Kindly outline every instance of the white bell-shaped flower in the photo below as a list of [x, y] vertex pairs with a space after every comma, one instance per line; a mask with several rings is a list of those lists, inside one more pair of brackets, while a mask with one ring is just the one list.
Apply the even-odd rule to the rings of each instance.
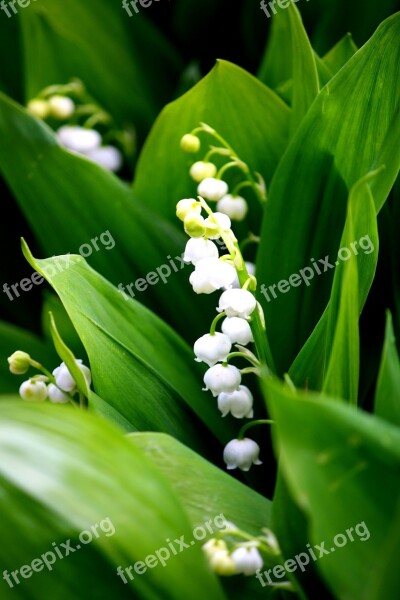
[[243, 221], [247, 215], [248, 211], [248, 206], [247, 202], [243, 197], [239, 196], [235, 196], [230, 194], [227, 194], [218, 201], [217, 208], [218, 211], [225, 214], [229, 216], [231, 220], [238, 221]]
[[29, 379], [21, 384], [19, 389], [19, 393], [22, 399], [28, 401], [42, 401], [46, 400], [47, 396], [47, 388], [46, 384], [42, 381], [33, 379]]
[[227, 317], [238, 317], [248, 319], [257, 306], [257, 302], [253, 294], [247, 290], [241, 289], [228, 289], [223, 292], [220, 298], [218, 312], [226, 312]]
[[259, 552], [255, 546], [249, 546], [241, 546], [235, 549], [231, 554], [231, 558], [235, 564], [237, 573], [247, 575], [245, 576], [255, 575], [257, 571], [263, 567], [263, 560]]
[[224, 540], [211, 539], [202, 546], [202, 549], [213, 571], [222, 576], [227, 576], [237, 574], [236, 565], [230, 556], [227, 544]]
[[108, 170], [112, 172], [116, 172], [120, 170], [123, 164], [123, 157], [121, 152], [116, 147], [112, 146], [104, 146], [96, 148], [86, 153], [87, 157], [97, 164]]
[[206, 236], [210, 239], [219, 239], [221, 236], [221, 232], [228, 231], [231, 229], [231, 222], [228, 216], [223, 214], [224, 213], [215, 212], [212, 217], [208, 216], [205, 220]]
[[57, 130], [57, 135], [58, 139], [62, 146], [66, 147], [68, 149], [76, 152], [85, 154], [95, 149], [101, 145], [102, 138], [100, 134], [95, 130], [86, 129], [78, 126], [68, 126], [66, 125]]
[[200, 260], [207, 258], [219, 258], [218, 248], [212, 241], [201, 238], [193, 238], [188, 241], [186, 245], [183, 259], [185, 263], [190, 263], [195, 266]]
[[228, 184], [224, 181], [217, 179], [216, 180], [213, 176], [209, 176], [202, 180], [197, 189], [198, 195], [207, 200], [216, 202], [228, 193]]
[[199, 183], [208, 178], [213, 178], [217, 173], [217, 168], [215, 164], [210, 162], [199, 161], [194, 163], [190, 169], [190, 175], [195, 182]]
[[194, 352], [197, 358], [195, 360], [198, 362], [204, 362], [211, 367], [217, 363], [226, 360], [227, 357], [231, 349], [231, 343], [229, 337], [221, 333], [216, 332], [214, 335], [206, 334], [197, 340], [194, 345]]
[[198, 294], [202, 293], [209, 294], [224, 287], [229, 287], [234, 279], [236, 274], [236, 271], [233, 266], [226, 263], [226, 262], [216, 258], [204, 258], [197, 262], [194, 270], [189, 279], [194, 291]]
[[[70, 372], [63, 361], [60, 366], [53, 371], [53, 375], [56, 381], [57, 386], [62, 390], [66, 392], [70, 392], [74, 393], [77, 389], [76, 383]], [[77, 358], [76, 363], [82, 372], [87, 382], [89, 387], [91, 383], [91, 373], [89, 368], [82, 364], [82, 360]]]
[[203, 380], [206, 386], [202, 391], [211, 391], [214, 397], [218, 396], [221, 392], [231, 393], [240, 387], [241, 379], [241, 374], [239, 369], [232, 365], [216, 364], [208, 369], [205, 374]]
[[75, 104], [71, 98], [65, 96], [55, 95], [48, 100], [48, 105], [50, 110], [51, 116], [57, 119], [68, 119], [75, 111]]
[[251, 391], [246, 386], [240, 385], [238, 390], [231, 393], [221, 393], [218, 397], [218, 407], [224, 417], [230, 413], [236, 418], [240, 419], [245, 418], [252, 418], [254, 414], [253, 407], [253, 397]]
[[205, 233], [205, 220], [197, 209], [188, 213], [184, 219], [184, 229], [187, 234], [188, 235], [193, 238], [202, 238]]
[[239, 317], [228, 317], [223, 320], [221, 328], [223, 333], [228, 336], [232, 343], [236, 343], [245, 346], [254, 340], [250, 325], [247, 320]]
[[248, 438], [236, 439], [230, 441], [226, 446], [224, 450], [223, 457], [228, 470], [238, 468], [244, 471], [248, 471], [252, 464], [259, 465], [263, 463], [259, 459], [260, 448], [256, 442]]
[[48, 397], [51, 402], [59, 404], [64, 404], [69, 402], [70, 401], [70, 397], [59, 389], [56, 385], [52, 384], [49, 384], [47, 389], [48, 391]]

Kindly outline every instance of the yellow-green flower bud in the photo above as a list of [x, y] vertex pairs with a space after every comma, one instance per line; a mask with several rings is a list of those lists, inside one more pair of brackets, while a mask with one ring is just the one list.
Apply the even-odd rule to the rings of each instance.
[[214, 178], [217, 173], [217, 168], [215, 164], [210, 162], [199, 161], [194, 163], [190, 169], [190, 175], [194, 181], [199, 183], [208, 178]]
[[176, 208], [176, 214], [178, 218], [182, 221], [184, 221], [187, 215], [192, 212], [195, 212], [200, 215], [201, 213], [201, 206], [199, 202], [192, 198], [188, 199], [184, 199], [178, 202]]
[[198, 137], [191, 134], [187, 134], [182, 137], [182, 138], [180, 142], [180, 146], [183, 151], [190, 153], [195, 153], [199, 151], [201, 146], [201, 143]]
[[36, 117], [41, 119], [45, 119], [49, 115], [50, 109], [49, 105], [47, 101], [38, 99], [34, 99], [29, 102], [27, 106], [28, 111]]
[[7, 359], [9, 364], [9, 368], [12, 374], [21, 375], [25, 374], [28, 370], [30, 366], [30, 362], [31, 358], [26, 352], [20, 351], [16, 351]]
[[184, 220], [184, 227], [185, 231], [190, 237], [195, 238], [199, 238], [203, 236], [205, 232], [205, 221], [203, 217], [196, 211], [192, 211], [187, 214]]
[[63, 120], [64, 119], [68, 119], [75, 111], [75, 104], [71, 98], [64, 96], [56, 95], [50, 98], [48, 102], [51, 115], [55, 118]]

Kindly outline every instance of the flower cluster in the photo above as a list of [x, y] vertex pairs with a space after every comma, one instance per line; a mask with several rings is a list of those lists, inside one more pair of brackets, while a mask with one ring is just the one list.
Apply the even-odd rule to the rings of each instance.
[[[272, 557], [279, 556], [281, 551], [275, 535], [268, 529], [263, 530], [263, 535], [254, 537], [241, 530], [232, 523], [226, 521], [225, 526], [221, 531], [216, 538], [209, 539], [202, 547], [204, 554], [212, 569], [216, 573], [221, 576], [229, 576], [240, 574], [247, 576], [255, 575], [265, 564], [260, 551]], [[235, 541], [235, 538], [241, 539], [240, 542]]]
[[[64, 362], [63, 362], [50, 374], [43, 366], [32, 359], [27, 353], [20, 351], [16, 351], [8, 358], [9, 368], [12, 373], [18, 375], [22, 375], [26, 373], [31, 366], [43, 372], [44, 374], [34, 376], [23, 382], [19, 389], [20, 396], [23, 400], [30, 401], [44, 401], [48, 398], [52, 403], [63, 404], [74, 401], [74, 397], [78, 392], [77, 384]], [[77, 359], [76, 363], [83, 375], [89, 387], [91, 383], [91, 373], [89, 368], [84, 365], [81, 359]]]
[[[39, 118], [46, 121], [55, 130], [59, 143], [68, 150], [84, 156], [108, 170], [116, 172], [122, 168], [124, 161], [124, 153], [129, 157], [132, 153], [133, 138], [131, 132], [125, 131], [116, 131], [111, 116], [97, 105], [88, 95], [81, 81], [74, 81], [66, 85], [55, 85], [45, 89], [35, 98], [28, 102], [27, 108], [30, 113]], [[110, 144], [110, 140], [116, 143]]]
[[[256, 287], [253, 265], [245, 262], [232, 228], [231, 219], [240, 221], [245, 218], [248, 208], [246, 200], [234, 192], [229, 195], [229, 184], [221, 178], [229, 168], [238, 167], [247, 175], [247, 182], [237, 184], [236, 190], [249, 182], [249, 169], [239, 159], [216, 132], [203, 124], [201, 130], [211, 133], [224, 142], [224, 147], [212, 147], [203, 160], [194, 162], [190, 169], [190, 175], [197, 184], [198, 199], [186, 198], [177, 202], [176, 215], [183, 223], [184, 230], [190, 238], [184, 251], [184, 261], [194, 267], [189, 279], [195, 293], [211, 294], [219, 290], [220, 294], [216, 309], [218, 314], [213, 321], [209, 332], [198, 339], [194, 345], [195, 360], [206, 364], [208, 368], [204, 376], [205, 391], [210, 391], [217, 400], [219, 409], [223, 417], [231, 414], [235, 419], [253, 418], [253, 397], [249, 388], [242, 384], [242, 374], [256, 371], [260, 363], [257, 358], [246, 346], [254, 341], [253, 327], [257, 318], [261, 322], [260, 308], [253, 293]], [[247, 471], [252, 464], [261, 464], [258, 445], [253, 441], [239, 434], [239, 438], [229, 442], [224, 451], [224, 459], [228, 469], [238, 468]], [[195, 135], [196, 130], [181, 139], [181, 148], [188, 152], [198, 152], [201, 147], [200, 139]], [[229, 157], [230, 162], [219, 169], [209, 158], [214, 153]], [[234, 356], [251, 361], [252, 368], [241, 369], [229, 363]], [[217, 244], [221, 240], [227, 253], [220, 256]], [[215, 213], [210, 207], [207, 201], [217, 203]], [[216, 332], [216, 324], [223, 319], [220, 332]], [[261, 188], [252, 181], [257, 193], [262, 193]], [[232, 345], [236, 345], [237, 351], [232, 351]]]

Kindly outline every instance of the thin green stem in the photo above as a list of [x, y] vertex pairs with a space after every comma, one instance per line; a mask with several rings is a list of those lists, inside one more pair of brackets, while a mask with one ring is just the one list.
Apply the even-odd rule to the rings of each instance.
[[254, 357], [254, 358], [247, 354], [246, 353], [237, 351], [238, 352], [233, 352], [229, 354], [228, 355], [225, 361], [227, 364], [231, 358], [239, 357], [248, 360], [252, 365], [256, 367], [260, 366], [260, 362]]
[[215, 335], [216, 331], [216, 326], [219, 321], [225, 317], [226, 317], [226, 312], [222, 312], [215, 317], [211, 325], [210, 330], [210, 335]]
[[238, 437], [239, 441], [240, 440], [244, 439], [246, 431], [252, 427], [266, 424], [270, 424], [268, 425], [274, 424], [274, 420], [264, 419], [259, 419], [261, 420], [256, 420], [246, 424], [241, 427]]

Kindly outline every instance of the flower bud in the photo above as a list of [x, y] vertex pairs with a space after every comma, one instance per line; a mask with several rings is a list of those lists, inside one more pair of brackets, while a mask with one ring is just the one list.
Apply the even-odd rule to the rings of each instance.
[[204, 362], [210, 366], [210, 367], [214, 365], [218, 362], [224, 361], [227, 357], [231, 349], [231, 343], [228, 337], [221, 333], [215, 333], [214, 335], [206, 334], [197, 340], [194, 345], [194, 352], [198, 358], [194, 359], [198, 362]]
[[27, 103], [27, 108], [30, 113], [36, 117], [41, 119], [45, 119], [49, 114], [50, 109], [47, 101], [39, 99], [33, 99]]
[[242, 318], [236, 317], [228, 317], [223, 321], [221, 329], [223, 333], [229, 337], [232, 343], [236, 343], [245, 346], [250, 343], [254, 341], [253, 335], [249, 324], [247, 320]]
[[176, 214], [178, 218], [183, 222], [188, 214], [192, 212], [197, 212], [200, 216], [201, 212], [201, 205], [195, 199], [189, 198], [191, 199], [183, 199], [178, 202], [176, 208]]
[[185, 263], [191, 263], [195, 266], [199, 261], [205, 258], [219, 258], [218, 248], [212, 241], [201, 238], [193, 238], [188, 241], [186, 245], [183, 259]]
[[192, 211], [187, 214], [184, 220], [184, 229], [187, 234], [188, 235], [193, 238], [199, 238], [204, 236], [205, 232], [205, 221], [203, 217], [196, 211]]
[[240, 387], [241, 379], [241, 374], [238, 368], [232, 365], [217, 364], [209, 368], [206, 372], [203, 380], [206, 386], [202, 391], [211, 391], [214, 397], [218, 396], [221, 392], [231, 393]]
[[217, 169], [216, 165], [210, 162], [199, 161], [194, 163], [190, 169], [190, 175], [195, 182], [200, 183], [205, 179], [214, 177], [217, 173]]
[[189, 280], [193, 288], [194, 292], [198, 294], [202, 293], [209, 294], [224, 287], [229, 287], [234, 279], [236, 274], [234, 267], [226, 262], [216, 258], [204, 258], [197, 262], [195, 269], [190, 276]]
[[69, 402], [70, 401], [70, 397], [59, 389], [56, 385], [52, 384], [49, 384], [47, 388], [48, 396], [49, 400], [54, 403], [60, 404], [64, 404]]
[[190, 153], [196, 153], [200, 150], [201, 144], [200, 139], [196, 136], [191, 134], [187, 134], [182, 137], [182, 138], [180, 142], [180, 146], [183, 151]]
[[57, 134], [58, 139], [61, 145], [72, 151], [85, 154], [100, 146], [102, 139], [100, 134], [95, 130], [86, 129], [78, 126], [67, 126], [67, 125], [58, 129]]
[[214, 212], [212, 217], [210, 216], [205, 219], [206, 237], [210, 239], [219, 239], [221, 236], [221, 232], [228, 231], [231, 229], [231, 222], [228, 216], [218, 212]]
[[218, 407], [224, 418], [230, 411], [233, 417], [240, 419], [245, 418], [252, 418], [254, 413], [253, 408], [253, 397], [250, 390], [246, 386], [240, 385], [239, 389], [229, 394], [227, 393], [221, 393], [218, 397]]
[[217, 310], [220, 312], [226, 312], [227, 317], [234, 317], [236, 316], [241, 318], [248, 319], [257, 306], [257, 302], [253, 294], [246, 290], [242, 289], [227, 289], [221, 296], [219, 302], [219, 307]]
[[259, 455], [260, 449], [257, 443], [248, 438], [231, 440], [225, 447], [223, 455], [224, 460], [227, 465], [227, 469], [230, 470], [237, 468], [247, 472], [252, 464], [259, 465], [263, 463], [259, 459]]
[[19, 389], [19, 393], [22, 399], [28, 401], [44, 401], [47, 396], [47, 387], [44, 382], [39, 380], [29, 379], [21, 384]]
[[210, 565], [213, 571], [217, 574], [221, 576], [229, 576], [237, 574], [236, 565], [228, 551], [229, 550], [222, 550], [215, 553], [210, 560]]
[[7, 359], [9, 364], [9, 368], [10, 372], [17, 375], [21, 375], [25, 374], [28, 370], [30, 366], [30, 362], [31, 358], [26, 352], [20, 351], [16, 351]]
[[123, 157], [120, 151], [116, 147], [112, 146], [101, 146], [90, 151], [86, 154], [92, 161], [106, 169], [112, 172], [116, 172], [120, 170], [123, 164]]
[[51, 116], [55, 118], [60, 120], [67, 119], [74, 113], [75, 109], [75, 105], [71, 98], [65, 96], [55, 95], [48, 100], [49, 107]]
[[231, 558], [235, 564], [237, 573], [247, 575], [245, 576], [255, 575], [257, 571], [263, 567], [263, 560], [259, 552], [256, 547], [252, 546], [247, 546], [243, 545], [235, 549], [231, 554]]
[[228, 184], [224, 181], [215, 178], [210, 175], [202, 180], [197, 189], [198, 195], [207, 200], [215, 202], [219, 200], [228, 193]]
[[227, 194], [218, 201], [217, 208], [218, 211], [225, 214], [229, 216], [231, 220], [240, 221], [244, 220], [248, 212], [248, 206], [247, 202], [243, 197]]
[[[63, 361], [60, 366], [53, 371], [53, 375], [56, 381], [57, 387], [64, 391], [74, 393], [78, 390], [77, 389], [76, 383], [67, 367]], [[82, 372], [88, 385], [89, 387], [91, 383], [91, 373], [88, 367], [82, 364], [82, 359], [77, 359], [76, 363]]]

